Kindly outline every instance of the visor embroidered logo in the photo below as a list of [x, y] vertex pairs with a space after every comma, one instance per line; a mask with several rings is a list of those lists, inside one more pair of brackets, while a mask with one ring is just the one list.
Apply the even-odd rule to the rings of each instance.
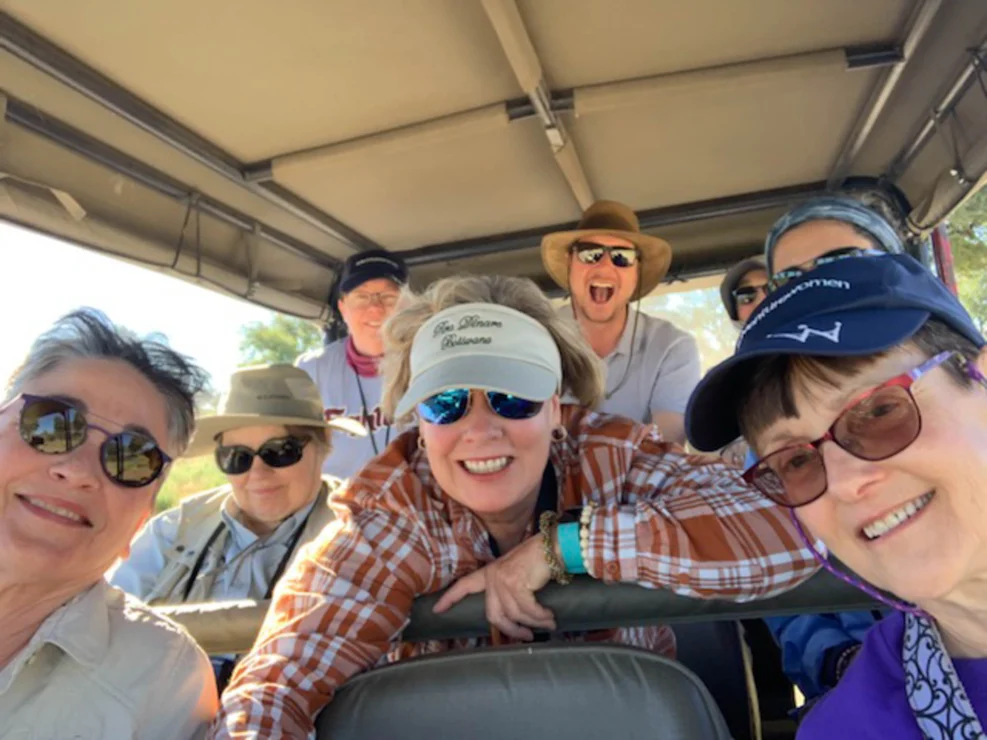
[[833, 328], [828, 330], [814, 329], [805, 324], [799, 324], [799, 333], [779, 333], [769, 334], [764, 338], [782, 338], [791, 339], [804, 344], [811, 336], [818, 336], [829, 340], [835, 344], [839, 343], [840, 332], [842, 327], [842, 322], [836, 321]]
[[851, 285], [848, 281], [836, 279], [807, 279], [803, 282], [798, 284], [790, 289], [784, 288], [780, 296], [770, 301], [766, 300], [748, 322], [740, 334], [737, 345], [738, 349], [742, 346], [749, 333], [767, 317], [794, 297], [799, 295], [804, 291], [811, 291], [820, 289], [843, 290], [847, 291], [851, 290]]
[[439, 349], [443, 350], [461, 346], [477, 345], [481, 344], [486, 345], [492, 344], [493, 339], [492, 335], [470, 336], [464, 336], [455, 332], [475, 330], [486, 330], [503, 329], [503, 322], [491, 319], [485, 319], [476, 314], [472, 314], [461, 317], [457, 325], [448, 320], [438, 321], [433, 330], [433, 338], [442, 337]]

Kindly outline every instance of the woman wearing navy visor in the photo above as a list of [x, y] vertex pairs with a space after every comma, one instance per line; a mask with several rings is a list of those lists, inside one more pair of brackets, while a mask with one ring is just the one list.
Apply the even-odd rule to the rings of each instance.
[[713, 450], [742, 432], [761, 459], [743, 475], [767, 498], [790, 508], [792, 519], [867, 582], [836, 572], [895, 609], [872, 629], [838, 685], [811, 709], [800, 728], [799, 738], [983, 738], [987, 707], [987, 522], [982, 490], [987, 474], [987, 356], [985, 341], [957, 299], [915, 260], [903, 254], [864, 259], [835, 261], [796, 278], [767, 298], [745, 327], [735, 356], [713, 369], [695, 391], [686, 414], [689, 439], [698, 449]]
[[[765, 239], [764, 252], [766, 264], [770, 266], [769, 292], [813, 269], [841, 259], [904, 253], [903, 244], [896, 230], [881, 213], [853, 198], [845, 196], [825, 196], [807, 200], [788, 211], [775, 222]], [[764, 620], [781, 648], [785, 672], [800, 689], [809, 704], [837, 684], [859, 648], [864, 635], [880, 619], [880, 612], [859, 611], [769, 617]], [[743, 467], [748, 469], [758, 461], [755, 453], [749, 449]]]
[[[532, 281], [505, 277], [462, 277], [438, 281], [421, 297], [410, 296], [385, 327], [384, 406], [398, 421], [417, 413], [420, 428], [406, 432], [331, 499], [338, 517], [283, 578], [253, 652], [241, 662], [226, 692], [217, 737], [256, 737], [275, 721], [287, 736], [307, 736], [313, 719], [345, 680], [382, 660], [484, 644], [490, 640], [420, 645], [402, 644], [401, 635], [416, 597], [448, 588], [435, 607], [442, 612], [470, 593], [484, 592], [489, 623], [506, 640], [532, 640], [536, 631], [555, 631], [555, 616], [537, 602], [536, 593], [552, 579], [565, 584], [578, 572], [609, 582], [631, 582], [693, 596], [746, 600], [784, 591], [805, 579], [816, 569], [784, 510], [756, 495], [727, 464], [685, 455], [679, 446], [662, 442], [651, 426], [591, 412], [603, 390], [602, 365], [574, 325], [559, 315]], [[595, 636], [674, 655], [674, 639], [667, 626], [619, 630]], [[560, 396], [569, 391], [583, 406], [562, 406]]]

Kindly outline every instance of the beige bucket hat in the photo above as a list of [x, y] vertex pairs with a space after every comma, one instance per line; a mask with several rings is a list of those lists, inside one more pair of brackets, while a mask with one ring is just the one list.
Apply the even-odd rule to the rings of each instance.
[[618, 202], [602, 200], [594, 203], [584, 212], [577, 229], [549, 234], [542, 238], [541, 253], [544, 266], [551, 277], [562, 288], [569, 291], [569, 251], [572, 244], [582, 238], [597, 235], [609, 235], [626, 239], [636, 246], [640, 253], [640, 266], [639, 289], [641, 296], [646, 296], [657, 287], [668, 271], [671, 260], [671, 247], [667, 241], [641, 232], [638, 218], [632, 209]]
[[238, 369], [231, 377], [229, 391], [221, 398], [216, 414], [198, 419], [195, 433], [185, 457], [193, 457], [211, 453], [215, 450], [217, 436], [233, 429], [262, 425], [294, 425], [340, 430], [356, 436], [365, 436], [368, 432], [362, 424], [347, 417], [339, 417], [325, 421], [322, 399], [315, 383], [305, 371], [286, 363]]

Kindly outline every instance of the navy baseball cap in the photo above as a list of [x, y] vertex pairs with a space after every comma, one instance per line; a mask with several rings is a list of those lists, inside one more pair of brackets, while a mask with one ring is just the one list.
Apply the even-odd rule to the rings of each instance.
[[839, 260], [813, 269], [768, 296], [753, 314], [739, 336], [735, 355], [716, 366], [703, 378], [690, 397], [685, 418], [688, 441], [700, 451], [715, 451], [740, 437], [737, 413], [739, 395], [760, 358], [779, 355], [852, 356], [870, 355], [897, 346], [915, 334], [930, 318], [937, 318], [981, 348], [986, 343], [965, 309], [940, 280], [908, 254], [887, 254]]
[[347, 259], [344, 265], [339, 285], [340, 294], [345, 294], [371, 280], [383, 278], [390, 279], [399, 285], [407, 283], [408, 275], [407, 268], [403, 260], [395, 254], [385, 250], [372, 250], [356, 254]]

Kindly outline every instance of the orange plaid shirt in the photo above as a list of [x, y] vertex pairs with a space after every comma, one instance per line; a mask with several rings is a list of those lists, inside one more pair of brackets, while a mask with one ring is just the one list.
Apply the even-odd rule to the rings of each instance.
[[[308, 547], [275, 589], [273, 604], [252, 652], [241, 661], [223, 698], [212, 736], [218, 738], [294, 738], [311, 736], [314, 718], [347, 679], [380, 663], [424, 653], [489, 644], [488, 638], [408, 645], [400, 640], [416, 597], [441, 590], [494, 559], [487, 530], [477, 516], [441, 492], [430, 471], [426, 456], [417, 447], [417, 431], [404, 434], [331, 499], [338, 518]], [[560, 483], [559, 511], [595, 502], [587, 562], [588, 574], [607, 583], [628, 582], [699, 598], [717, 597], [741, 601], [774, 595], [798, 585], [817, 570], [812, 554], [804, 548], [786, 512], [747, 487], [736, 470], [722, 462], [685, 454], [680, 447], [661, 441], [657, 428], [568, 406], [562, 411], [569, 438], [552, 445], [550, 459]], [[675, 640], [666, 626], [615, 629], [612, 640], [671, 654]]]

